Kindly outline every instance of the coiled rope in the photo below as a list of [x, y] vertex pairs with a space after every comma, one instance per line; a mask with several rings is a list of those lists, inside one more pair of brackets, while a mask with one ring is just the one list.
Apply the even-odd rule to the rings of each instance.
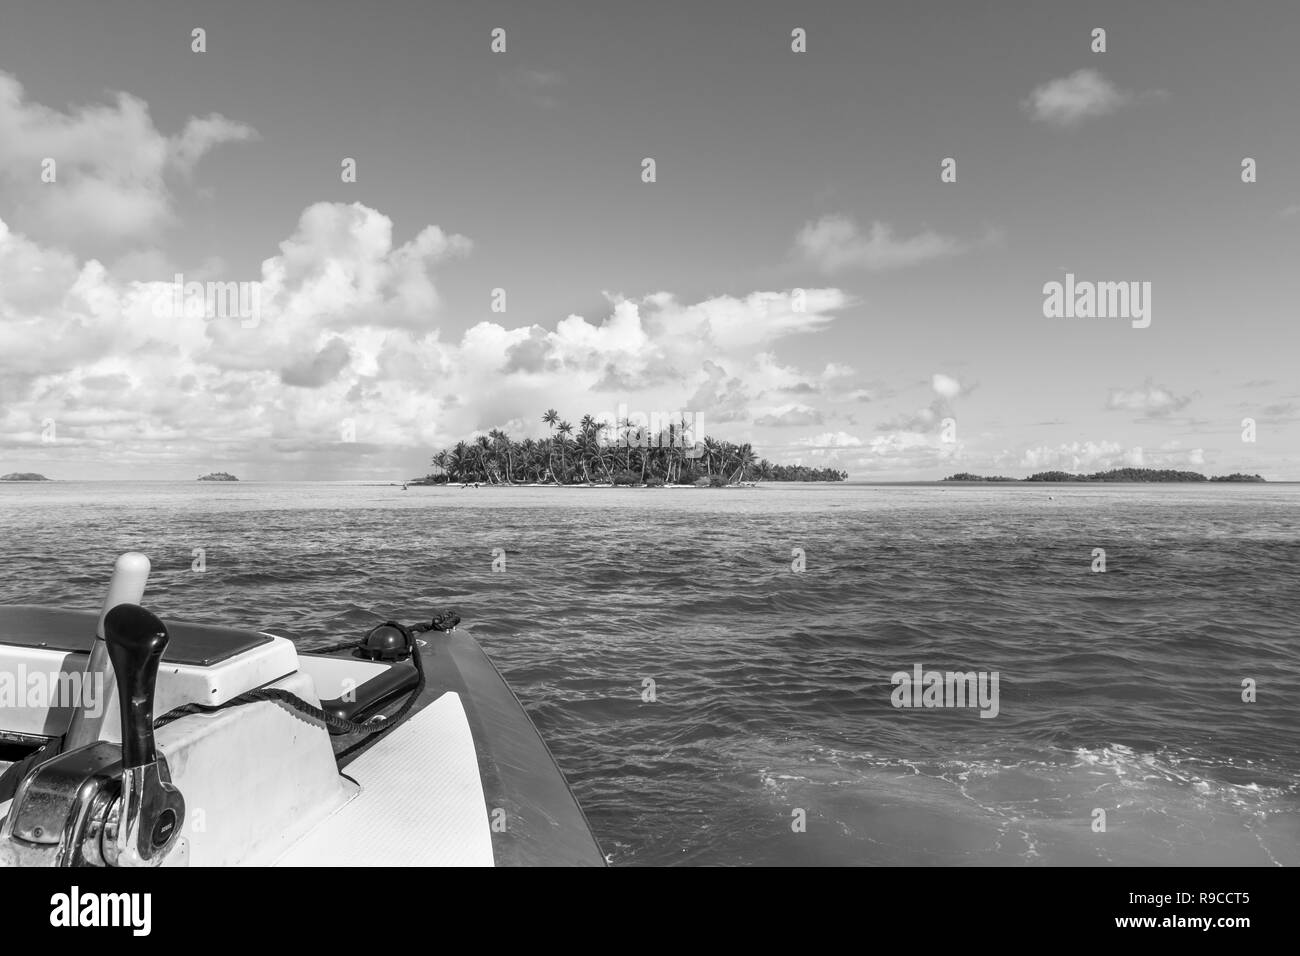
[[190, 703], [179, 706], [155, 719], [153, 727], [158, 728], [188, 715], [217, 712], [238, 706], [263, 701], [277, 702], [342, 734], [363, 734], [367, 737], [338, 754], [341, 759], [363, 744], [371, 743], [371, 736], [393, 729], [404, 720], [425, 688], [426, 680], [417, 635], [429, 631], [451, 631], [461, 619], [452, 612], [440, 612], [427, 624], [419, 624], [407, 627], [392, 620], [374, 627], [359, 641], [350, 641], [315, 650], [319, 655], [360, 648], [373, 631], [386, 626], [396, 626], [410, 637], [411, 659], [418, 676], [417, 683], [398, 711], [390, 717], [376, 715], [363, 721], [353, 721], [331, 714], [286, 690], [274, 688], [255, 688], [218, 705]]

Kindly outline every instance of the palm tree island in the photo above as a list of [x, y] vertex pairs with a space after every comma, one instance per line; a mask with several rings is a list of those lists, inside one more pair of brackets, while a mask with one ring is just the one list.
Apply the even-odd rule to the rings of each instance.
[[722, 487], [760, 480], [789, 481], [842, 481], [848, 474], [837, 469], [775, 464], [758, 456], [750, 444], [735, 444], [707, 436], [697, 442], [690, 440], [687, 421], [654, 432], [627, 419], [611, 425], [586, 414], [576, 427], [561, 418], [555, 409], [548, 409], [540, 419], [551, 431], [549, 438], [515, 441], [499, 428], [436, 453], [430, 462], [435, 471], [417, 482], [425, 484], [462, 483], [642, 486], [689, 485], [700, 487]]

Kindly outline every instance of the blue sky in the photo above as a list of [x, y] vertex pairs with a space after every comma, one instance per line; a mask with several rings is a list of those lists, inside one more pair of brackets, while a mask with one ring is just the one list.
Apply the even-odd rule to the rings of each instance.
[[[496, 427], [542, 436], [541, 410], [554, 405], [569, 421], [610, 408], [698, 412], [714, 436], [752, 443], [773, 461], [837, 464], [862, 479], [932, 479], [957, 471], [1011, 474], [1140, 465], [1300, 479], [1300, 407], [1294, 266], [1300, 239], [1300, 11], [1293, 4], [913, 3], [878, 10], [851, 3], [582, 4], [13, 3], [0, 16], [0, 471], [37, 470], [55, 477], [186, 477], [219, 467], [250, 478], [393, 478], [422, 473], [433, 449]], [[1081, 281], [1151, 283], [1151, 326], [1135, 329], [1125, 318], [1046, 319], [1043, 286], [1071, 272]], [[259, 320], [157, 315], [177, 271], [188, 280], [260, 283]], [[1257, 160], [1257, 182], [1241, 182], [1242, 158]], [[940, 182], [944, 158], [957, 159], [957, 182]], [[791, 51], [791, 29], [807, 30], [807, 52]], [[357, 182], [340, 181], [343, 158], [357, 160]], [[1091, 51], [1093, 27], [1106, 28], [1107, 52]], [[191, 51], [193, 28], [206, 29], [207, 52]], [[506, 30], [506, 52], [491, 52], [490, 31]], [[641, 182], [643, 158], [655, 158], [657, 181]], [[54, 158], [57, 181], [42, 182], [42, 161]], [[1256, 441], [1241, 440], [1245, 417], [1256, 419]], [[506, 290], [506, 311], [491, 310], [495, 288]]]

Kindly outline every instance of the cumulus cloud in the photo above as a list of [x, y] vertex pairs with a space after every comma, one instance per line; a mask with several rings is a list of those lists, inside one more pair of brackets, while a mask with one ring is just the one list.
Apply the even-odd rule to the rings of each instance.
[[1156, 385], [1149, 381], [1140, 387], [1131, 389], [1111, 389], [1106, 402], [1107, 409], [1134, 412], [1146, 417], [1161, 417], [1170, 415], [1185, 408], [1191, 401], [1193, 396], [1179, 396], [1167, 387]]
[[304, 210], [294, 235], [280, 244], [281, 254], [263, 262], [263, 300], [274, 312], [313, 317], [313, 321], [344, 328], [362, 324], [382, 327], [424, 329], [441, 303], [431, 275], [433, 266], [447, 258], [469, 253], [473, 244], [463, 236], [446, 234], [436, 226], [428, 226], [408, 242], [394, 248], [391, 219], [358, 203], [317, 203]]
[[350, 358], [350, 350], [342, 339], [335, 338], [330, 340], [326, 345], [313, 355], [294, 359], [281, 370], [281, 380], [287, 385], [309, 388], [319, 388], [333, 380], [344, 370]]
[[936, 394], [945, 399], [950, 400], [956, 399], [967, 390], [959, 380], [941, 373], [933, 373], [931, 384]]
[[[250, 127], [217, 114], [190, 119], [180, 133], [169, 137], [157, 129], [143, 100], [120, 92], [111, 103], [80, 106], [63, 112], [29, 101], [21, 84], [9, 74], [0, 73], [0, 193], [10, 211], [10, 221], [20, 231], [40, 241], [52, 240], [75, 249], [97, 248], [96, 244], [149, 241], [173, 221], [173, 196], [167, 178], [173, 174], [188, 176], [202, 157], [220, 144], [254, 139], [256, 132]], [[53, 159], [56, 178], [53, 183], [42, 182], [43, 163]]]
[[[832, 364], [819, 373], [785, 365], [775, 359], [774, 344], [826, 328], [849, 300], [840, 290], [768, 291], [683, 303], [664, 291], [635, 300], [611, 295], [607, 314], [592, 320], [573, 314], [553, 324], [513, 327], [483, 321], [446, 341], [438, 318], [442, 305], [435, 273], [472, 250], [470, 240], [429, 225], [406, 243], [395, 240], [391, 219], [360, 204], [322, 203], [306, 208], [291, 235], [262, 263], [257, 321], [173, 314], [171, 284], [121, 280], [100, 264], [41, 244], [0, 222], [0, 452], [110, 460], [117, 465], [248, 461], [296, 475], [369, 475], [382, 461], [425, 461], [428, 451], [495, 426], [543, 434], [536, 410], [554, 405], [573, 418], [627, 401], [634, 409], [699, 411], [709, 424], [728, 421], [752, 425], [755, 413], [809, 415], [799, 406], [753, 407], [756, 396], [805, 383], [834, 382], [852, 371]], [[58, 443], [40, 445], [41, 421], [56, 420]]]
[[1035, 88], [1022, 103], [1022, 108], [1035, 120], [1062, 128], [1076, 127], [1087, 119], [1111, 114], [1133, 102], [1136, 98], [1133, 93], [1121, 90], [1099, 72], [1092, 69], [1080, 69], [1067, 76], [1051, 80]]
[[748, 388], [740, 377], [728, 374], [722, 366], [707, 358], [702, 364], [704, 379], [687, 401], [686, 405], [689, 410], [704, 413], [710, 422], [730, 422], [743, 421], [748, 418], [751, 398]]
[[903, 268], [964, 252], [968, 247], [967, 243], [928, 230], [906, 238], [896, 237], [891, 226], [879, 221], [873, 222], [865, 236], [853, 220], [841, 215], [826, 215], [816, 221], [805, 224], [796, 237], [795, 248], [804, 260], [827, 274], [853, 268], [880, 271]]

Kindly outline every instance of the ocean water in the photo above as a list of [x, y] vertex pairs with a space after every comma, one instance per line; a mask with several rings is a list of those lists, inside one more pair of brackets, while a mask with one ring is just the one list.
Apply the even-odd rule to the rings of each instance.
[[[1287, 865], [1300, 863], [1300, 486], [984, 486], [767, 485], [746, 490], [450, 489], [351, 484], [66, 483], [0, 486], [0, 603], [44, 603], [98, 610], [114, 556], [127, 549], [148, 552], [155, 566], [146, 603], [165, 616], [269, 630], [311, 646], [355, 636], [379, 619], [427, 617], [432, 608], [453, 607], [502, 669], [548, 741], [613, 864]], [[895, 708], [891, 674], [927, 670], [998, 672], [998, 716], [982, 719], [977, 708]], [[1106, 573], [1093, 573], [1093, 548], [1105, 549]], [[1244, 679], [1256, 682], [1257, 701], [1242, 702]], [[794, 549], [802, 549], [806, 570], [793, 571]], [[207, 570], [190, 570], [201, 547]]]

